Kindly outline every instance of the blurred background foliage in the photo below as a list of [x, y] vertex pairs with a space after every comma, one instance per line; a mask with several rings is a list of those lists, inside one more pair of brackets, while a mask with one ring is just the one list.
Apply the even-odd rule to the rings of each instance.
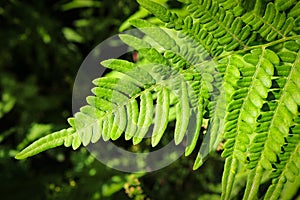
[[[185, 158], [181, 158], [169, 166], [158, 171], [146, 174], [130, 174], [116, 171], [105, 166], [93, 158], [85, 148], [75, 151], [64, 148], [53, 149], [23, 161], [18, 161], [13, 158], [16, 152], [37, 138], [56, 130], [67, 127], [66, 118], [72, 116], [71, 105], [73, 83], [78, 69], [85, 56], [99, 43], [118, 32], [130, 28], [127, 18], [145, 18], [157, 22], [133, 0], [112, 0], [108, 1], [76, 0], [52, 0], [36, 1], [8, 0], [0, 2], [0, 169], [0, 199], [20, 199], [110, 199], [133, 199], [137, 200], [148, 199], [205, 199], [219, 199], [221, 188], [220, 184], [223, 164], [219, 157], [214, 156], [200, 170], [192, 171], [193, 162], [195, 155]], [[181, 5], [173, 1], [161, 0], [159, 2], [173, 9], [180, 10]], [[236, 185], [236, 195], [238, 200], [240, 188]]]

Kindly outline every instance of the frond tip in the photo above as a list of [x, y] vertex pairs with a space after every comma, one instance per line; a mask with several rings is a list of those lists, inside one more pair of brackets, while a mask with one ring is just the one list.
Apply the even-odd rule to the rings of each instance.
[[41, 138], [30, 145], [17, 154], [16, 154], [15, 158], [18, 159], [24, 159], [31, 156], [35, 155], [43, 151], [60, 146], [64, 144], [67, 147], [72, 146], [74, 150], [78, 148], [81, 144], [81, 140], [80, 139], [76, 133], [74, 128], [67, 128], [69, 129], [64, 129], [53, 133]]

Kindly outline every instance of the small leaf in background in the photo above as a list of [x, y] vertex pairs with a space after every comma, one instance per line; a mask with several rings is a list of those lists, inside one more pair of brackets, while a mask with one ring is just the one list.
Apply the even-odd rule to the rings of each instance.
[[82, 36], [78, 34], [75, 30], [74, 30], [70, 28], [66, 27], [62, 29], [62, 31], [66, 39], [71, 42], [75, 42], [82, 43], [84, 40]]
[[16, 101], [15, 96], [14, 98], [11, 94], [7, 93], [3, 93], [2, 96], [2, 100], [0, 102], [0, 118], [5, 114], [9, 112], [14, 106]]
[[92, 7], [94, 8], [99, 7], [101, 6], [101, 2], [97, 1], [89, 0], [74, 0], [61, 6], [61, 9], [64, 11], [66, 11], [79, 8], [83, 8]]

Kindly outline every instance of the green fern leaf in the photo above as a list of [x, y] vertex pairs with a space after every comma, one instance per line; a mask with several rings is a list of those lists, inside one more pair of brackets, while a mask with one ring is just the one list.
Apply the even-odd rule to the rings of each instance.
[[79, 146], [81, 142], [78, 136], [73, 128], [67, 128], [69, 129], [64, 129], [60, 131], [56, 132], [55, 132], [40, 139], [36, 141], [26, 148], [17, 154], [16, 154], [15, 158], [18, 159], [23, 159], [37, 154], [48, 149], [56, 147], [64, 144], [64, 142], [66, 146], [70, 146], [71, 143], [73, 147], [73, 149], [77, 149]]
[[[72, 128], [53, 133], [37, 141], [16, 155], [19, 160], [60, 145], [71, 146], [75, 149], [82, 144], [86, 146], [101, 139], [105, 141], [118, 139], [124, 134], [126, 140], [132, 140], [134, 145], [140, 143], [153, 126], [151, 141], [152, 146], [158, 145], [170, 121], [175, 121], [174, 138], [176, 146], [182, 142], [185, 146], [185, 156], [198, 151], [193, 168], [199, 168], [210, 153], [216, 150], [220, 143], [224, 142], [222, 157], [226, 158], [222, 180], [222, 199], [230, 199], [236, 179], [242, 168], [248, 175], [243, 199], [278, 199], [287, 184], [293, 182], [299, 174], [299, 147], [300, 70], [300, 16], [300, 3], [294, 0], [254, 1], [218, 0], [181, 0], [185, 5], [187, 12], [178, 14], [151, 0], [138, 0], [141, 6], [165, 23], [164, 28], [141, 19], [130, 20], [131, 25], [136, 27], [144, 34], [121, 34], [120, 38], [131, 47], [138, 51], [141, 60], [135, 63], [119, 59], [110, 59], [100, 63], [104, 66], [118, 72], [118, 77], [105, 77], [94, 80], [93, 96], [86, 97], [88, 105], [83, 107], [68, 121]], [[258, 198], [258, 192], [262, 183], [268, 192], [263, 196]], [[207, 125], [204, 135], [201, 129], [203, 124]]]
[[[250, 151], [252, 155], [250, 153], [250, 161], [249, 168], [253, 168], [252, 170], [254, 175], [247, 183], [246, 190], [244, 195], [244, 199], [250, 198], [254, 198], [257, 193], [259, 184], [254, 184], [253, 186], [253, 181], [261, 182], [260, 181], [263, 172], [257, 170], [261, 167], [267, 170], [272, 170], [272, 164], [276, 162], [276, 155], [279, 155], [281, 151], [281, 147], [285, 144], [284, 139], [288, 134], [293, 121], [297, 116], [298, 111], [297, 104], [294, 97], [292, 91], [297, 90], [299, 91], [299, 86], [294, 82], [298, 79], [293, 79], [290, 77], [299, 76], [300, 66], [299, 64], [300, 52], [298, 48], [298, 56], [294, 59], [287, 59], [279, 54], [281, 61], [287, 64], [289, 63], [291, 65], [285, 67], [290, 69], [287, 76], [287, 80], [285, 82], [282, 87], [283, 91], [280, 95], [276, 104], [272, 110], [273, 114], [272, 119], [263, 127], [256, 131], [260, 134], [267, 134], [264, 138], [263, 142], [261, 142], [262, 146], [255, 147], [255, 146], [250, 147]], [[290, 50], [284, 49], [283, 52], [291, 54], [294, 54]], [[254, 153], [256, 152], [261, 152], [258, 154]], [[277, 145], [272, 145], [275, 143]], [[253, 163], [251, 162], [253, 159]]]
[[268, 41], [272, 41], [278, 37], [283, 38], [284, 38], [290, 33], [293, 28], [294, 24], [294, 19], [290, 17], [290, 18], [286, 19], [286, 15], [285, 13], [281, 13], [277, 10], [276, 9], [273, 3], [268, 3], [267, 7], [263, 16], [260, 16], [259, 13], [261, 8], [259, 7], [255, 10], [251, 12], [249, 12], [242, 16], [242, 20], [247, 24], [251, 25], [253, 30], [258, 31], [260, 35]]
[[279, 156], [280, 163], [279, 161], [277, 165], [276, 163], [276, 168], [272, 173], [272, 185], [269, 187], [264, 199], [279, 199], [285, 183], [287, 182], [285, 181], [294, 182], [296, 176], [299, 175], [299, 167], [300, 169], [299, 163], [295, 162], [300, 159], [300, 137], [299, 139], [300, 135], [299, 116], [297, 119], [298, 122], [297, 125], [292, 128], [290, 134], [286, 139], [287, 143], [288, 144], [283, 147], [284, 154], [282, 151]]
[[[240, 71], [243, 76], [236, 84], [237, 85], [236, 92], [231, 96], [232, 102], [227, 106], [228, 114], [226, 117], [225, 130], [224, 136], [227, 140], [224, 146], [224, 150], [222, 154], [225, 157], [233, 157], [230, 159], [226, 159], [226, 162], [236, 163], [237, 162], [245, 162], [246, 158], [245, 154], [250, 140], [249, 136], [253, 134], [256, 123], [256, 118], [258, 117], [264, 101], [268, 94], [268, 90], [271, 86], [271, 77], [274, 71], [274, 65], [278, 65], [279, 60], [275, 53], [269, 50], [254, 49], [250, 54], [246, 54], [243, 58], [239, 57], [234, 57], [231, 59], [232, 65], [240, 65]], [[227, 186], [227, 187], [223, 195], [224, 199], [228, 199], [232, 189], [235, 173], [228, 173], [231, 171], [236, 171], [236, 164], [232, 164], [232, 167], [229, 167], [224, 170], [223, 180], [222, 184]], [[225, 174], [229, 174], [230, 175], [226, 178]], [[250, 79], [246, 77], [251, 77]]]
[[160, 91], [158, 92], [156, 108], [155, 109], [155, 115], [154, 126], [152, 136], [152, 141], [151, 139], [152, 145], [153, 147], [157, 145], [159, 142], [164, 133], [168, 123], [169, 112], [170, 94], [169, 90], [167, 88], [163, 88], [162, 91]]
[[153, 116], [153, 103], [152, 94], [149, 92], [145, 93], [144, 92], [141, 96], [140, 111], [138, 120], [137, 125], [137, 130], [133, 138], [133, 144], [137, 144], [141, 142], [144, 137], [149, 129], [150, 126], [152, 122]]
[[141, 6], [150, 11], [150, 13], [152, 13], [154, 14], [160, 19], [164, 22], [168, 22], [170, 19], [171, 15], [169, 10], [159, 4], [152, 1], [144, 0], [137, 0], [137, 1]]
[[127, 106], [126, 108], [127, 112], [127, 117], [128, 115], [127, 122], [127, 126], [125, 132], [125, 138], [126, 140], [130, 140], [134, 135], [136, 131], [136, 128], [138, 120], [138, 116], [139, 112], [138, 109], [138, 105], [136, 101], [137, 100], [131, 100]]
[[190, 107], [188, 97], [188, 92], [186, 84], [186, 82], [182, 81], [180, 81], [181, 83], [179, 94], [179, 95], [181, 99], [179, 104], [177, 104], [176, 111], [176, 123], [174, 136], [175, 144], [179, 144], [183, 139], [185, 135], [186, 131], [188, 127], [189, 121], [190, 111]]

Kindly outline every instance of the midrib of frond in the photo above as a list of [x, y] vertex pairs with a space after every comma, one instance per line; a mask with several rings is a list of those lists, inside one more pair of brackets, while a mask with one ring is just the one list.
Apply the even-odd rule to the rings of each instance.
[[[287, 93], [286, 90], [289, 84], [292, 80], [291, 78], [293, 73], [296, 69], [297, 64], [300, 63], [300, 51], [298, 51], [297, 57], [291, 68], [290, 72], [287, 78], [287, 80], [284, 86], [281, 90], [282, 90], [282, 94], [279, 99], [276, 107], [274, 113], [272, 120], [270, 121], [270, 125], [268, 130], [267, 133], [267, 137], [264, 143], [265, 144], [270, 141], [272, 141], [271, 134], [272, 134], [271, 129], [276, 126], [274, 124], [275, 120], [280, 118], [282, 116], [280, 116], [278, 111], [281, 106], [285, 106], [284, 103], [284, 98]], [[263, 170], [261, 170], [262, 166], [261, 162], [265, 151], [265, 148], [264, 148], [258, 160], [258, 164], [255, 166], [258, 166], [254, 169], [254, 177], [250, 179], [249, 177], [248, 181], [254, 180], [253, 181], [255, 182], [252, 182], [251, 187], [247, 182], [247, 186], [244, 195], [243, 199], [255, 199], [256, 197], [257, 191], [260, 184], [259, 184], [261, 180], [262, 176]], [[286, 124], [283, 126], [290, 127], [291, 124]], [[282, 137], [287, 136], [287, 132], [286, 135], [282, 135]]]

